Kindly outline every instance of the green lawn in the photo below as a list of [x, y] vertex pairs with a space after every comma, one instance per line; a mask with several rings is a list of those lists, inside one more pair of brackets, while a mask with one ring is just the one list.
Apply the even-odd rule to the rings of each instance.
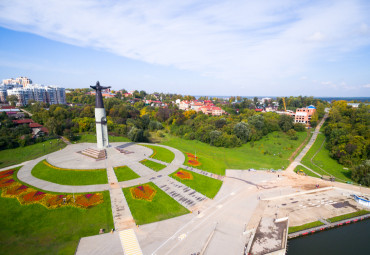
[[133, 187], [124, 188], [123, 191], [127, 202], [136, 224], [141, 225], [163, 220], [183, 215], [189, 213], [189, 210], [188, 210], [163, 191], [157, 187], [154, 183], [150, 182], [145, 184], [148, 184], [156, 190], [156, 194], [151, 202], [143, 200], [134, 199], [131, 194], [130, 189]]
[[[337, 181], [343, 180], [341, 181], [353, 181], [350, 179], [351, 175], [351, 171], [343, 168], [345, 167], [340, 164], [334, 159], [330, 157], [329, 152], [325, 147], [325, 143], [322, 147], [321, 146], [325, 138], [325, 134], [320, 133], [317, 138], [315, 142], [302, 160], [303, 164], [312, 169], [318, 173], [324, 175], [331, 175], [337, 178]], [[313, 161], [318, 167], [312, 164], [310, 160], [321, 147], [321, 151], [313, 158]], [[327, 172], [327, 174], [319, 168], [320, 167]]]
[[174, 160], [175, 156], [173, 152], [165, 148], [158, 146], [149, 145], [145, 144], [146, 145], [142, 144], [141, 145], [149, 148], [153, 150], [153, 154], [149, 157], [165, 162], [170, 163]]
[[106, 169], [82, 170], [62, 170], [53, 168], [48, 166], [44, 164], [44, 161], [40, 161], [32, 170], [32, 175], [40, 179], [59, 184], [66, 185], [82, 185], [103, 184], [108, 184]]
[[126, 166], [122, 166], [118, 167], [114, 167], [114, 170], [117, 178], [119, 182], [124, 181], [135, 179], [140, 177], [139, 175], [135, 173], [132, 169]]
[[31, 160], [42, 156], [58, 150], [65, 147], [67, 145], [60, 140], [54, 139], [43, 142], [45, 143], [39, 143], [23, 147], [19, 147], [14, 149], [0, 150], [0, 169], [8, 166], [15, 165], [21, 163], [25, 161]]
[[214, 147], [196, 140], [187, 140], [172, 136], [168, 136], [168, 140], [161, 143], [175, 148], [185, 153], [186, 152], [196, 154], [202, 164], [197, 168], [221, 175], [225, 175], [225, 169], [247, 169], [251, 168], [258, 169], [281, 169], [282, 167], [286, 168], [289, 164], [289, 157], [304, 140], [307, 135], [306, 131], [302, 132], [297, 132], [298, 140], [290, 140], [286, 134], [282, 132], [274, 132], [269, 134], [258, 141], [254, 142], [254, 145], [250, 142], [239, 147], [235, 148], [230, 148]]
[[292, 233], [307, 229], [319, 226], [324, 225], [321, 221], [317, 221], [309, 223], [303, 225], [290, 227], [289, 228], [288, 232], [289, 234]]
[[327, 219], [330, 222], [335, 222], [343, 220], [348, 219], [359, 216], [365, 215], [370, 213], [370, 211], [364, 210], [361, 210], [351, 213], [338, 216]]
[[302, 165], [298, 165], [294, 170], [294, 172], [296, 172], [300, 170], [304, 170], [302, 171], [309, 176], [318, 178], [322, 178], [321, 177], [312, 172], [303, 166]]
[[209, 198], [214, 198], [218, 192], [222, 185], [222, 181], [220, 180], [215, 179], [196, 173], [184, 169], [180, 169], [182, 170], [191, 173], [193, 177], [193, 180], [184, 180], [179, 178], [175, 175], [178, 171], [173, 172], [170, 176], [180, 182], [191, 188], [208, 197]]
[[[96, 134], [78, 134], [77, 136], [78, 138], [77, 143], [96, 143]], [[127, 137], [115, 136], [110, 135], [109, 138], [109, 142], [132, 142]]]
[[0, 208], [6, 208], [6, 210], [0, 210], [0, 254], [27, 254], [31, 255], [46, 254], [74, 254], [80, 238], [85, 236], [98, 235], [100, 227], [107, 231], [113, 228], [113, 221], [111, 207], [110, 197], [108, 192], [103, 192], [104, 198], [104, 203], [89, 209], [84, 209], [69, 207], [63, 207], [56, 209], [48, 209], [39, 204], [25, 205], [21, 206], [17, 199], [0, 197]]
[[140, 163], [150, 168], [155, 171], [159, 171], [165, 168], [167, 166], [153, 161], [144, 159], [145, 160], [140, 161]]

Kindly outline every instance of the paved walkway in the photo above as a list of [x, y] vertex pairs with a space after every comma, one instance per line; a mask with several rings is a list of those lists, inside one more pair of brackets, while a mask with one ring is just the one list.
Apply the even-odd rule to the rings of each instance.
[[286, 171], [287, 172], [293, 172], [295, 168], [301, 161], [306, 154], [312, 146], [314, 143], [320, 131], [320, 129], [323, 124], [327, 118], [329, 114], [325, 114], [325, 115], [315, 129], [315, 130], [310, 140], [304, 148], [300, 153], [288, 167]]
[[183, 165], [180, 167], [186, 170], [189, 170], [196, 173], [212, 178], [217, 179], [222, 179], [225, 177], [220, 175], [219, 175], [209, 172], [205, 171], [195, 168], [188, 166]]
[[[39, 179], [33, 176], [31, 172], [34, 166], [41, 161], [47, 158], [47, 156], [43, 156], [31, 161], [20, 169], [17, 174], [17, 178], [21, 181], [43, 190], [55, 192], [66, 193], [75, 193], [94, 192], [98, 192], [108, 190], [109, 188], [108, 184], [84, 185], [77, 186], [69, 185], [63, 185], [54, 183]], [[55, 152], [51, 154], [58, 153], [59, 152]]]
[[194, 210], [196, 205], [205, 200], [206, 198], [205, 196], [199, 193], [185, 185], [166, 175], [153, 181], [156, 185], [179, 203], [185, 207], [190, 210]]
[[113, 219], [115, 230], [119, 230], [118, 231], [133, 227], [135, 226], [135, 223], [128, 205], [122, 190], [118, 184], [118, 181], [113, 168], [110, 159], [110, 155], [115, 152], [113, 147], [106, 150], [108, 156], [106, 160], [108, 181], [109, 185], [109, 190], [111, 202]]

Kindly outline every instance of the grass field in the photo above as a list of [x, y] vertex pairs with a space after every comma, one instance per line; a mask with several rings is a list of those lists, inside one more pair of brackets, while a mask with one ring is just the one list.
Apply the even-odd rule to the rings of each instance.
[[319, 178], [321, 177], [317, 175], [309, 170], [303, 166], [302, 165], [298, 165], [294, 170], [294, 172], [296, 172], [300, 170], [304, 170], [302, 171], [309, 176]]
[[222, 181], [215, 179], [196, 173], [184, 169], [180, 169], [182, 170], [191, 173], [193, 177], [193, 180], [184, 180], [179, 178], [175, 175], [178, 171], [178, 170], [171, 174], [169, 175], [173, 178], [191, 188], [208, 197], [209, 198], [214, 198], [218, 192], [222, 185]]
[[253, 144], [250, 142], [240, 147], [234, 148], [230, 148], [214, 147], [196, 140], [187, 140], [172, 136], [168, 136], [168, 140], [164, 141], [162, 144], [176, 148], [183, 152], [195, 153], [202, 165], [198, 166], [197, 168], [221, 175], [225, 175], [225, 169], [247, 169], [251, 168], [258, 169], [281, 169], [282, 167], [286, 168], [289, 164], [289, 158], [295, 150], [304, 140], [307, 135], [307, 132], [303, 132], [297, 132], [298, 140], [290, 140], [287, 135], [282, 132], [274, 132], [269, 134]]
[[348, 219], [359, 216], [369, 214], [370, 212], [370, 211], [364, 210], [359, 210], [361, 211], [357, 211], [352, 213], [347, 214], [334, 217], [327, 219], [329, 222], [335, 222], [343, 220]]
[[153, 183], [149, 182], [148, 184], [156, 190], [156, 194], [151, 202], [143, 200], [134, 199], [131, 194], [130, 189], [133, 187], [124, 188], [123, 191], [127, 202], [136, 224], [141, 225], [163, 220], [175, 217], [189, 213], [189, 210], [188, 210], [160, 189]]
[[174, 160], [175, 156], [173, 152], [165, 148], [158, 146], [149, 145], [145, 144], [146, 145], [142, 144], [141, 145], [149, 148], [153, 150], [153, 154], [150, 157], [164, 162], [170, 163]]
[[14, 149], [0, 150], [0, 169], [8, 166], [14, 165], [30, 160], [37, 158], [50, 153], [58, 150], [65, 147], [67, 145], [60, 140], [55, 139], [47, 141], [43, 143], [39, 143], [23, 147], [19, 147]]
[[[77, 143], [96, 143], [96, 134], [78, 134], [77, 136], [78, 138]], [[109, 142], [132, 142], [126, 137], [114, 136], [110, 135], [109, 138]]]
[[[353, 181], [350, 179], [351, 175], [351, 171], [344, 169], [344, 166], [340, 164], [334, 159], [330, 158], [329, 151], [325, 148], [325, 144], [321, 147], [322, 144], [325, 140], [325, 135], [320, 133], [317, 138], [315, 142], [302, 160], [303, 164], [312, 169], [318, 173], [324, 175], [331, 175], [335, 177], [337, 181], [343, 180], [341, 181]], [[314, 164], [311, 163], [311, 159], [320, 148], [322, 148], [312, 160]], [[320, 167], [326, 171], [325, 172], [318, 167]], [[313, 165], [316, 164], [317, 166]]]
[[38, 163], [32, 170], [32, 175], [40, 179], [59, 184], [66, 185], [83, 185], [100, 184], [104, 184], [108, 183], [106, 169], [86, 170], [62, 170], [53, 168], [44, 164], [45, 160]]
[[139, 175], [135, 173], [132, 169], [126, 166], [122, 166], [118, 167], [114, 167], [114, 170], [117, 178], [119, 182], [124, 181], [135, 179], [140, 177]]
[[140, 163], [150, 168], [155, 171], [159, 171], [165, 168], [167, 166], [153, 161], [144, 159], [145, 160], [140, 161]]
[[288, 232], [289, 234], [292, 233], [307, 229], [319, 226], [324, 225], [321, 221], [317, 221], [309, 223], [303, 225], [290, 227], [289, 228]]
[[20, 205], [17, 199], [0, 197], [0, 208], [6, 208], [6, 210], [0, 210], [0, 254], [27, 254], [31, 255], [46, 254], [74, 254], [80, 238], [98, 234], [100, 227], [107, 231], [113, 228], [113, 221], [111, 207], [110, 197], [108, 192], [103, 192], [104, 198], [104, 203], [89, 209], [84, 209], [69, 207], [63, 207], [56, 209], [48, 209], [39, 204], [27, 205]]

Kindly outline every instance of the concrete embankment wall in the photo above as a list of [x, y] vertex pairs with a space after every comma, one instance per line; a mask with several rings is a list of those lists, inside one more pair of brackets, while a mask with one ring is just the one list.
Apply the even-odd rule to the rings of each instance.
[[365, 220], [370, 218], [370, 214], [365, 214], [367, 215], [364, 215], [348, 219], [336, 222], [326, 225], [320, 226], [313, 228], [308, 229], [292, 233], [288, 235], [288, 239], [290, 239], [308, 235], [311, 234], [315, 234], [313, 233], [324, 231], [329, 229], [338, 227], [353, 223], [359, 222], [360, 221]]

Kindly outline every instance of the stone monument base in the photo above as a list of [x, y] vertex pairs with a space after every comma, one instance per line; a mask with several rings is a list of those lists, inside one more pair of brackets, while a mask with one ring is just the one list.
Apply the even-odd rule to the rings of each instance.
[[89, 157], [96, 159], [98, 162], [98, 160], [102, 160], [106, 159], [107, 156], [106, 151], [105, 149], [101, 150], [94, 148], [87, 148], [81, 151], [78, 151], [78, 153], [82, 154]]

